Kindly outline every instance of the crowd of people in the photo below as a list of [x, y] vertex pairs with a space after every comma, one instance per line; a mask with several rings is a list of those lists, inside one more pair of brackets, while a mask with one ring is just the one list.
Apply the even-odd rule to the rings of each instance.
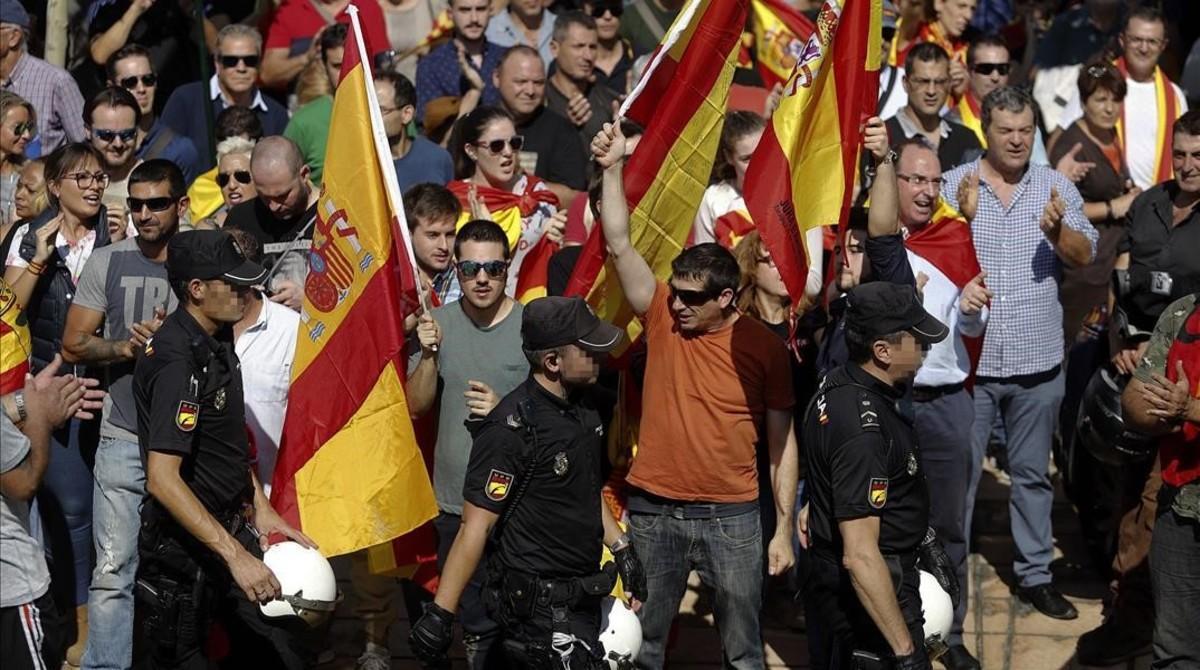
[[[643, 131], [619, 113], [684, 0], [78, 0], [64, 28], [44, 3], [0, 0], [0, 401], [0, 654], [12, 668], [309, 667], [332, 659], [328, 624], [265, 618], [256, 605], [285, 597], [295, 610], [331, 610], [333, 605], [285, 591], [263, 555], [279, 539], [315, 546], [271, 508], [269, 497], [287, 406], [337, 85], [356, 7], [426, 306], [407, 319], [407, 406], [432, 468], [438, 589], [372, 572], [366, 551], [350, 555], [352, 610], [363, 629], [358, 669], [391, 668], [397, 600], [408, 608], [410, 651], [432, 667], [443, 663], [457, 623], [469, 667], [664, 667], [672, 656], [674, 624], [691, 572], [710, 593], [725, 666], [763, 668], [765, 611], [806, 627], [813, 667], [980, 668], [964, 637], [975, 500], [985, 474], [1008, 486], [1014, 594], [1046, 618], [1076, 619], [1077, 609], [1055, 584], [1052, 508], [1058, 489], [1073, 503], [1091, 569], [1110, 585], [1102, 624], [1078, 637], [1077, 660], [1104, 667], [1150, 653], [1155, 668], [1200, 668], [1200, 109], [1200, 11], [1183, 0], [883, 0], [878, 106], [862, 126], [860, 163], [848, 221], [826, 230], [803, 221], [810, 262], [803, 296], [791, 296], [744, 202], [747, 167], [780, 99], [749, 62], [737, 69], [709, 184], [669, 277], [656, 276], [632, 240], [622, 172]], [[636, 343], [565, 292], [586, 240], [598, 226], [628, 307], [644, 328]], [[604, 656], [600, 608], [619, 580], [642, 631], [636, 650]], [[926, 650], [919, 572], [930, 572], [953, 599], [950, 629]], [[544, 298], [527, 301], [517, 283], [540, 239], [553, 243]], [[784, 0], [795, 13], [816, 18], [819, 0]]]

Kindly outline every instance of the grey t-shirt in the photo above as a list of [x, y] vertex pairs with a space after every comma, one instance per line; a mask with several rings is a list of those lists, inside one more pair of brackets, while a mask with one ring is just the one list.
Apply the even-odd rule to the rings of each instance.
[[[434, 464], [433, 483], [439, 510], [461, 515], [463, 504], [462, 491], [473, 440], [465, 426], [468, 415], [464, 394], [468, 389], [468, 379], [486, 383], [500, 398], [508, 394], [528, 377], [529, 366], [521, 348], [522, 305], [515, 303], [510, 313], [499, 323], [489, 328], [478, 328], [464, 312], [459, 300], [433, 310], [431, 314], [441, 328], [442, 338], [438, 355], [440, 406]], [[408, 362], [410, 371], [415, 368], [421, 356], [418, 346]]]
[[[131, 324], [152, 319], [155, 307], [164, 306], [168, 314], [176, 308], [178, 300], [170, 288], [165, 265], [146, 258], [137, 246], [136, 239], [130, 238], [95, 250], [85, 265], [78, 284], [73, 304], [104, 313], [103, 338], [112, 340], [129, 338]], [[110, 365], [103, 369], [108, 395], [104, 401], [101, 436], [137, 443], [137, 419], [132, 387], [133, 361]]]
[[[31, 602], [45, 594], [48, 589], [50, 579], [42, 548], [29, 532], [29, 502], [0, 496], [0, 607], [7, 608]], [[6, 473], [20, 465], [30, 452], [30, 442], [14, 425], [5, 413], [0, 412], [0, 474]]]

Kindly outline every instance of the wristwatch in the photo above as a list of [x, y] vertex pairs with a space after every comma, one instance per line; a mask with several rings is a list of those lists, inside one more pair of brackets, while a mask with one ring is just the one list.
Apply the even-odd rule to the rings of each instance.
[[16, 409], [18, 417], [14, 423], [18, 425], [23, 424], [27, 418], [27, 414], [24, 390], [17, 390], [12, 395], [13, 403]]
[[888, 164], [895, 164], [898, 159], [898, 154], [894, 149], [890, 149], [883, 158], [877, 161], [871, 156], [871, 161], [867, 166], [864, 171], [867, 177], [873, 180], [877, 173], [877, 169], [879, 165]]

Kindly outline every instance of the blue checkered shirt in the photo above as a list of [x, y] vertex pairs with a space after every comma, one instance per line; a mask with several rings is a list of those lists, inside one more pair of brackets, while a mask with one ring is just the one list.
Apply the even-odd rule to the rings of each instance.
[[[1083, 214], [1083, 201], [1076, 187], [1061, 174], [1048, 167], [1032, 165], [1014, 188], [1011, 204], [1006, 208], [984, 178], [980, 179], [979, 202], [975, 219], [971, 223], [973, 240], [980, 265], [987, 273], [986, 285], [994, 292], [977, 375], [1004, 378], [1047, 371], [1063, 362], [1064, 346], [1061, 305], [1059, 299], [1060, 259], [1040, 228], [1039, 222], [1053, 186], [1067, 205], [1064, 225], [1087, 236], [1094, 259], [1099, 234]], [[942, 196], [957, 209], [957, 189], [964, 176], [979, 170], [980, 160], [947, 171]]]

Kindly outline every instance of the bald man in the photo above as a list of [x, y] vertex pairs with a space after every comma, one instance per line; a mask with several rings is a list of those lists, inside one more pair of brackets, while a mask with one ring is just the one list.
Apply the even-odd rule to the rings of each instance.
[[312, 239], [319, 193], [310, 180], [310, 169], [304, 162], [302, 152], [292, 140], [282, 136], [269, 136], [257, 142], [251, 157], [250, 172], [258, 193], [257, 197], [233, 207], [228, 214], [224, 227], [246, 230], [257, 238], [262, 247], [263, 265], [271, 271], [267, 286], [271, 300], [284, 304], [298, 311], [302, 302], [304, 281], [308, 266], [307, 255]]

